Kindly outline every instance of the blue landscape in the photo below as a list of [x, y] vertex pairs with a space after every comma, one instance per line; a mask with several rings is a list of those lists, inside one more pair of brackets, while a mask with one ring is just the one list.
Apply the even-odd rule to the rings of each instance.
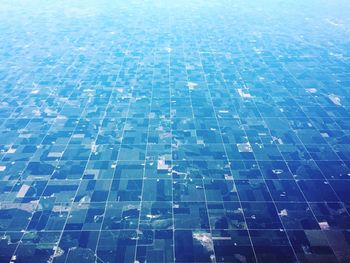
[[350, 1], [346, 0], [127, 0], [0, 0], [0, 263], [182, 263], [201, 262], [260, 263], [349, 263], [350, 256]]

